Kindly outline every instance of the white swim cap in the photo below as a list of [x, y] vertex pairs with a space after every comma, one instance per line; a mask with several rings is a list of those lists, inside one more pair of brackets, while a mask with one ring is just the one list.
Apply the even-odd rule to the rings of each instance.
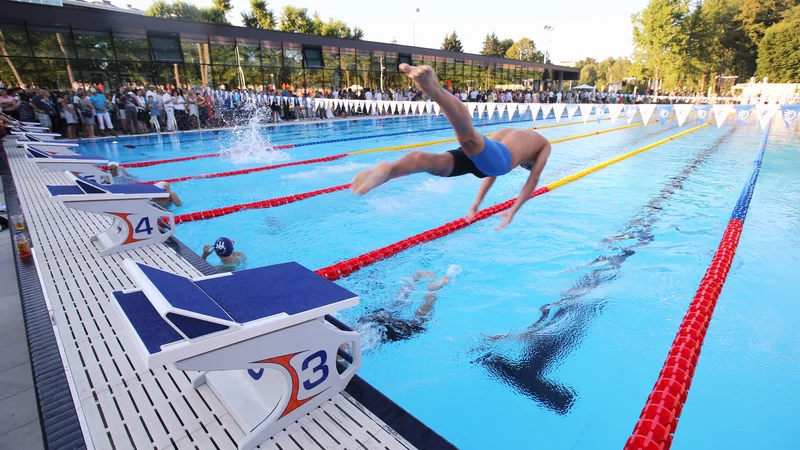
[[112, 162], [114, 161], [110, 162], [109, 161], [108, 166], [110, 168], [119, 167], [119, 163], [117, 162]]
[[162, 189], [166, 190], [167, 186], [167, 183], [163, 181], [160, 181], [153, 184], [160, 189]]

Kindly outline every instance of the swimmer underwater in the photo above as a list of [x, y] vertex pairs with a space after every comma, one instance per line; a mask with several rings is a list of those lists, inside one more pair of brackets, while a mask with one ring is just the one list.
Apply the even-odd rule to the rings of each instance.
[[406, 175], [426, 172], [439, 177], [453, 177], [470, 174], [483, 179], [474, 202], [467, 216], [470, 221], [477, 212], [485, 196], [498, 176], [505, 175], [518, 165], [531, 171], [514, 205], [508, 210], [500, 214], [504, 220], [495, 230], [502, 230], [509, 224], [522, 205], [528, 200], [538, 184], [540, 175], [550, 154], [551, 145], [548, 140], [536, 132], [509, 128], [498, 130], [487, 138], [477, 131], [472, 124], [472, 118], [462, 102], [440, 86], [435, 71], [429, 66], [410, 66], [402, 63], [400, 67], [431, 100], [438, 103], [454, 130], [461, 147], [444, 153], [434, 153], [413, 151], [393, 162], [382, 162], [357, 174], [352, 182], [351, 191], [356, 194], [363, 195], [392, 179]]

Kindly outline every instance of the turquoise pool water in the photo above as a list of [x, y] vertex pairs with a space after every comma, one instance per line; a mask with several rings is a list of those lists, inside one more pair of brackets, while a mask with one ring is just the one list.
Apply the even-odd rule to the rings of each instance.
[[[716, 249], [762, 138], [757, 123], [744, 126], [706, 127], [614, 165], [528, 202], [505, 232], [494, 232], [494, 217], [361, 270], [337, 283], [361, 295], [361, 304], [339, 316], [361, 331], [366, 350], [360, 375], [458, 447], [468, 449], [500, 448], [589, 449], [623, 447], [662, 365], [677, 328]], [[800, 142], [795, 134], [774, 123], [738, 252], [709, 331], [672, 448], [779, 449], [800, 448], [800, 438], [790, 431], [800, 411], [800, 330], [795, 324], [800, 308], [792, 279], [800, 272]], [[248, 257], [250, 267], [294, 260], [314, 270], [401, 240], [465, 215], [480, 181], [470, 177], [443, 179], [422, 175], [398, 179], [362, 198], [339, 191], [271, 209], [255, 210], [179, 225], [176, 236], [197, 252], [220, 236], [229, 236]], [[120, 139], [82, 144], [81, 153], [105, 155], [122, 162], [147, 160], [216, 152], [270, 141], [278, 145], [448, 126], [443, 118], [411, 117], [283, 127], [279, 129]], [[172, 185], [185, 202], [178, 214], [310, 191], [349, 182], [356, 172], [381, 160], [399, 158], [403, 151], [351, 156], [336, 161], [224, 178], [193, 180]], [[213, 158], [130, 170], [139, 180], [153, 180], [243, 168], [452, 137], [452, 131], [443, 130], [287, 149], [256, 161]], [[542, 178], [542, 185], [679, 132], [673, 120], [555, 144]], [[420, 269], [451, 279], [437, 293], [428, 321], [413, 330], [413, 338], [390, 342], [373, 318], [387, 316], [412, 323], [416, 309], [429, 300], [426, 279], [409, 288], [409, 279]], [[498, 180], [485, 201], [485, 207], [516, 196], [528, 172], [518, 169]], [[608, 120], [540, 130], [550, 140], [610, 128]], [[482, 121], [487, 132], [505, 126], [530, 127], [532, 122]], [[455, 147], [452, 143], [421, 148], [428, 151], [444, 151]]]

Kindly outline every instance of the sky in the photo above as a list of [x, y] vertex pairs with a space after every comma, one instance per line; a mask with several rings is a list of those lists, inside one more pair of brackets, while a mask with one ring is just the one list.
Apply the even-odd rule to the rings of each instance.
[[[456, 30], [466, 53], [479, 53], [483, 39], [487, 33], [495, 32], [500, 39], [510, 38], [516, 40], [526, 36], [533, 40], [539, 50], [550, 52], [550, 59], [554, 62], [581, 60], [586, 57], [600, 58], [631, 56], [632, 50], [631, 15], [645, 7], [649, 0], [631, 0], [623, 2], [599, 2], [595, 0], [572, 0], [566, 5], [520, 0], [504, 0], [501, 7], [491, 2], [468, 0], [455, 1], [431, 0], [393, 0], [389, 1], [361, 0], [296, 0], [290, 1], [270, 0], [269, 5], [277, 14], [286, 4], [308, 8], [309, 12], [318, 11], [323, 19], [332, 17], [363, 28], [367, 41], [390, 42], [394, 39], [400, 44], [439, 49], [446, 34]], [[249, 0], [231, 0], [234, 7], [228, 18], [234, 24], [241, 25], [241, 12], [249, 10]], [[112, 0], [118, 7], [127, 4], [144, 11], [152, 0]], [[212, 0], [187, 0], [201, 6], [210, 6]], [[543, 31], [545, 24], [555, 28], [551, 33]]]

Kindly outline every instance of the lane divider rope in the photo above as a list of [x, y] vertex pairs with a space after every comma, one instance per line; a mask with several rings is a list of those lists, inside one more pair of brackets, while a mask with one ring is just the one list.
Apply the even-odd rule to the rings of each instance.
[[751, 173], [742, 190], [717, 250], [681, 323], [662, 369], [641, 413], [632, 433], [625, 445], [625, 450], [669, 450], [683, 407], [687, 399], [704, 340], [717, 302], [733, 261], [737, 248], [762, 162], [771, 126], [771, 122], [765, 129]]
[[[328, 193], [340, 191], [349, 188], [351, 184], [349, 183], [340, 186], [276, 198], [224, 207], [220, 207], [202, 211], [177, 215], [174, 218], [176, 224], [187, 222], [210, 219], [226, 215], [245, 210], [256, 209], [269, 208], [286, 204]], [[613, 128], [586, 133], [558, 139], [552, 140], [550, 144], [555, 144], [583, 138], [612, 132], [636, 126], [638, 124], [632, 124]], [[348, 154], [336, 155], [339, 160]], [[240, 172], [246, 173], [247, 170], [256, 171], [252, 169], [244, 169]], [[259, 170], [269, 170], [266, 168], [255, 168]], [[274, 168], [274, 166], [266, 166], [269, 168]], [[290, 165], [293, 163], [288, 163], [285, 165]], [[300, 160], [295, 163], [301, 163]]]
[[[506, 201], [481, 210], [471, 221], [461, 218], [438, 227], [418, 234], [404, 240], [341, 262], [316, 270], [316, 273], [332, 281], [340, 279], [376, 262], [393, 256], [409, 248], [440, 238], [512, 207], [517, 198], [513, 198]], [[706, 123], [671, 136], [586, 169], [539, 188], [532, 193], [531, 198], [539, 196], [611, 165], [686, 135], [710, 124]]]
[[[291, 144], [276, 145], [271, 148], [274, 150], [279, 150], [296, 148], [317, 145], [344, 142], [377, 138], [440, 131], [453, 129], [449, 126], [428, 129], [407, 131], [360, 136], [355, 136], [344, 138], [323, 140]], [[174, 158], [157, 160], [123, 163], [124, 168], [140, 168], [163, 164], [195, 160], [199, 159], [217, 157], [221, 156], [221, 152]], [[484, 126], [512, 123], [529, 122], [530, 120], [525, 119], [521, 120], [484, 124], [478, 124]], [[108, 166], [98, 166], [102, 169], [106, 170]], [[583, 122], [571, 122], [568, 124], [581, 123]]]
[[[243, 175], [253, 173], [293, 166], [304, 165], [337, 160], [349, 156], [373, 153], [404, 150], [432, 145], [454, 142], [458, 138], [449, 138], [447, 139], [439, 140], [420, 143], [358, 151], [334, 155], [326, 157], [294, 161], [294, 162], [278, 164], [238, 170], [187, 176], [160, 180], [135, 182], [135, 184], [152, 184], [158, 181], [162, 181], [173, 183], [198, 179], [204, 179]], [[637, 123], [595, 132], [586, 133], [583, 137], [632, 127], [641, 125], [641, 123]], [[567, 124], [556, 124], [555, 126], [563, 126]], [[534, 127], [526, 130], [538, 129]], [[492, 133], [487, 133], [486, 137]]]

